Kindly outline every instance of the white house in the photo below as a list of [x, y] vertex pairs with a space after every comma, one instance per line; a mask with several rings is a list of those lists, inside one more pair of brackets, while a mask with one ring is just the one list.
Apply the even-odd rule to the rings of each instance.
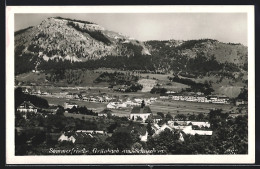
[[143, 142], [147, 142], [148, 138], [148, 132], [146, 131], [145, 135], [141, 135], [139, 136], [141, 141]]
[[170, 130], [174, 130], [166, 124], [164, 124], [156, 131], [155, 132], [153, 136], [158, 135], [166, 129], [166, 128]]
[[64, 134], [66, 133], [62, 133], [60, 137], [59, 136], [58, 141], [62, 142], [63, 141], [69, 141], [69, 137]]
[[78, 105], [75, 103], [65, 102], [64, 105], [64, 109], [70, 109], [74, 107], [74, 105], [77, 109]]
[[19, 107], [18, 105], [17, 111], [21, 112], [25, 112], [25, 113], [29, 112], [33, 112], [36, 113], [37, 112], [37, 108], [31, 103], [29, 102], [31, 101], [24, 101]]
[[93, 134], [104, 134], [102, 135], [108, 134], [104, 131], [96, 130], [77, 130], [76, 133], [80, 133]]
[[195, 135], [195, 134], [202, 135], [212, 135], [213, 131], [199, 130], [193, 130], [191, 124], [190, 126], [186, 126], [182, 131], [186, 134]]
[[126, 108], [127, 106], [127, 104], [126, 103], [114, 102], [110, 102], [107, 106], [108, 109], [113, 109]]
[[199, 127], [208, 127], [209, 128], [210, 127], [210, 123], [208, 122], [196, 122], [192, 121], [191, 124]]

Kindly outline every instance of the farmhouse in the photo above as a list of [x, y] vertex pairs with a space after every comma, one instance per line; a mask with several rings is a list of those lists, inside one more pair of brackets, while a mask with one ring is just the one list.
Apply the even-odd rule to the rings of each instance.
[[194, 130], [193, 131], [192, 126], [187, 126], [182, 130], [185, 134], [194, 135], [196, 134], [201, 135], [212, 135], [213, 131], [199, 130]]
[[[152, 126], [152, 128], [154, 131], [155, 132], [152, 137], [154, 137], [158, 136], [161, 132], [165, 131], [165, 129], [167, 129], [171, 131], [172, 131], [175, 129], [170, 126], [166, 124], [163, 124], [160, 128], [159, 126], [155, 124], [155, 125]], [[180, 131], [179, 141], [184, 141], [183, 135]]]
[[61, 135], [58, 139], [59, 142], [67, 141], [70, 142], [77, 144], [82, 144], [86, 142], [86, 139], [90, 138], [94, 138], [93, 137], [91, 134], [84, 132], [77, 132], [73, 133], [66, 133], [68, 134], [62, 133]]
[[18, 105], [17, 111], [22, 112], [27, 112], [25, 113], [29, 112], [33, 112], [36, 113], [37, 112], [37, 108], [31, 103], [29, 102], [31, 101], [24, 101], [19, 107]]
[[78, 105], [75, 103], [65, 102], [64, 105], [64, 109], [70, 109], [74, 107], [74, 105], [77, 109]]
[[174, 130], [166, 124], [164, 124], [157, 130], [156, 130], [153, 136], [154, 136], [158, 135], [166, 129], [169, 129], [170, 131]]
[[149, 106], [142, 106], [140, 107], [133, 107], [133, 108], [130, 115], [130, 119], [134, 121], [140, 121], [145, 122], [152, 113], [152, 112]]
[[210, 123], [208, 122], [196, 122], [192, 121], [191, 123], [193, 126], [197, 126], [201, 128], [202, 127], [208, 127], [209, 128], [210, 127]]
[[118, 102], [110, 102], [107, 106], [108, 109], [115, 109], [126, 108], [127, 106], [127, 104]]

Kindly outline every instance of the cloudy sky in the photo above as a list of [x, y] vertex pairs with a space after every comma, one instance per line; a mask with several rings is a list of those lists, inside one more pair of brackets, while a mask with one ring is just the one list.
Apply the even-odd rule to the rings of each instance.
[[54, 16], [58, 16], [75, 19], [90, 21], [96, 23], [109, 30], [115, 31], [142, 41], [149, 40], [170, 40], [168, 39], [185, 40], [198, 39], [205, 38], [216, 39], [223, 42], [241, 43], [247, 46], [247, 15], [242, 13], [176, 13], [133, 13], [129, 14], [125, 13], [99, 13], [77, 14], [60, 14], [15, 14], [15, 30], [23, 29], [29, 26], [34, 26], [40, 24], [43, 19]]

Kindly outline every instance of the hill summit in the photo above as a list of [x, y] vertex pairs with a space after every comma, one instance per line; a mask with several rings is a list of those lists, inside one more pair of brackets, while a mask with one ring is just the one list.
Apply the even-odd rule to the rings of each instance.
[[43, 20], [39, 25], [15, 32], [15, 47], [17, 55], [22, 55], [28, 53], [39, 54], [37, 55], [47, 61], [50, 59], [54, 59], [56, 58], [69, 60], [74, 61], [85, 61], [89, 59], [97, 59], [109, 55], [125, 55], [130, 56], [135, 54], [135, 52], [140, 52], [148, 55], [150, 54], [143, 44], [143, 43], [120, 34], [112, 31], [107, 30], [97, 24], [85, 21], [75, 20], [66, 18], [56, 17], [53, 17]]

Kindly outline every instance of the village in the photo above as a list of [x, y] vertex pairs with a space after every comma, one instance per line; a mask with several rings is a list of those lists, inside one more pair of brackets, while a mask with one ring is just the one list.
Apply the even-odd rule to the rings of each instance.
[[[53, 93], [49, 93], [46, 91], [37, 90], [33, 90], [29, 88], [25, 88], [24, 91], [25, 93], [42, 96], [53, 97], [64, 99], [70, 99], [83, 100], [87, 102], [102, 103], [108, 103], [107, 108], [117, 109], [129, 106], [134, 106], [139, 105], [144, 98], [137, 98], [133, 100], [126, 99], [125, 103], [122, 99], [119, 99], [115, 97], [108, 96], [106, 93], [102, 93], [98, 95], [86, 95], [88, 94], [82, 92], [78, 93], [65, 92]], [[230, 98], [224, 95], [209, 95], [207, 96], [200, 92], [188, 92], [176, 93], [172, 91], [169, 91], [164, 94], [158, 97], [159, 98], [155, 97], [148, 98], [145, 100], [146, 104], [150, 104], [158, 99], [165, 100], [185, 101], [192, 102], [210, 103], [219, 104], [230, 104], [229, 99]], [[241, 104], [245, 104], [247, 103], [243, 103]], [[238, 104], [240, 103], [235, 103]]]
[[[158, 125], [164, 118], [157, 114], [153, 114], [149, 106], [145, 106], [145, 102], [143, 99], [139, 105], [135, 105], [132, 109], [129, 115], [128, 120], [132, 120], [132, 121], [141, 123], [142, 124], [147, 125], [148, 122], [153, 124], [151, 126], [153, 133], [152, 138], [158, 135], [166, 129], [173, 130], [177, 130], [181, 131], [186, 134], [193, 135], [197, 134], [198, 135], [205, 135], [209, 136], [212, 135], [212, 131], [210, 129], [210, 123], [205, 121], [184, 121], [177, 119], [173, 119], [171, 116], [171, 119], [165, 123]], [[91, 138], [101, 136], [109, 136], [109, 132], [108, 134], [107, 131], [95, 130], [78, 130], [74, 131], [65, 131], [60, 134], [57, 141], [61, 142], [66, 141], [74, 143], [79, 143], [86, 138], [90, 137]], [[40, 114], [46, 118], [48, 115], [41, 112], [41, 110], [29, 102], [25, 101], [17, 108], [17, 112], [22, 113], [24, 118], [27, 119], [27, 113]], [[74, 108], [73, 107], [77, 108], [78, 105], [66, 102], [64, 104], [65, 113], [69, 113], [67, 110]], [[141, 141], [146, 142], [148, 138], [148, 132], [147, 131], [140, 133], [139, 137]], [[109, 111], [103, 111], [98, 113], [98, 117], [103, 118], [108, 118]], [[56, 114], [59, 108], [57, 107], [56, 111], [51, 111], [51, 114]], [[181, 132], [179, 140], [184, 141], [184, 139]], [[110, 115], [114, 116], [113, 114]]]
[[[207, 95], [201, 92], [194, 92], [167, 90], [163, 93], [155, 93], [149, 92], [155, 89], [159, 91], [163, 88], [152, 79], [142, 79], [137, 82], [142, 86], [141, 91], [127, 92], [128, 86], [124, 85], [118, 85], [111, 87], [97, 86], [79, 87], [64, 87], [42, 86], [31, 85], [29, 86], [22, 86], [18, 85], [23, 95], [42, 99], [47, 101], [44, 107], [34, 105], [32, 100], [24, 100], [21, 104], [17, 105], [16, 114], [24, 124], [16, 126], [16, 130], [19, 137], [31, 130], [21, 126], [39, 118], [46, 121], [47, 127], [32, 127], [32, 129], [46, 133], [42, 140], [44, 144], [50, 142], [56, 146], [87, 146], [92, 147], [96, 144], [114, 144], [120, 147], [116, 138], [118, 133], [123, 133], [129, 136], [134, 143], [129, 145], [141, 144], [142, 149], [151, 144], [152, 141], [162, 137], [163, 133], [168, 132], [174, 136], [175, 141], [184, 144], [189, 141], [190, 137], [200, 137], [205, 141], [214, 136], [216, 124], [211, 125], [212, 112], [222, 112], [218, 115], [224, 120], [229, 121], [235, 120], [240, 115], [244, 116], [247, 115], [247, 101], [239, 99], [230, 98], [224, 95], [213, 94]], [[51, 118], [59, 118], [57, 125], [53, 120], [51, 126], [47, 125]], [[25, 144], [31, 146], [34, 136], [32, 135]], [[129, 140], [124, 144], [128, 145]], [[62, 126], [58, 124], [64, 123]]]

